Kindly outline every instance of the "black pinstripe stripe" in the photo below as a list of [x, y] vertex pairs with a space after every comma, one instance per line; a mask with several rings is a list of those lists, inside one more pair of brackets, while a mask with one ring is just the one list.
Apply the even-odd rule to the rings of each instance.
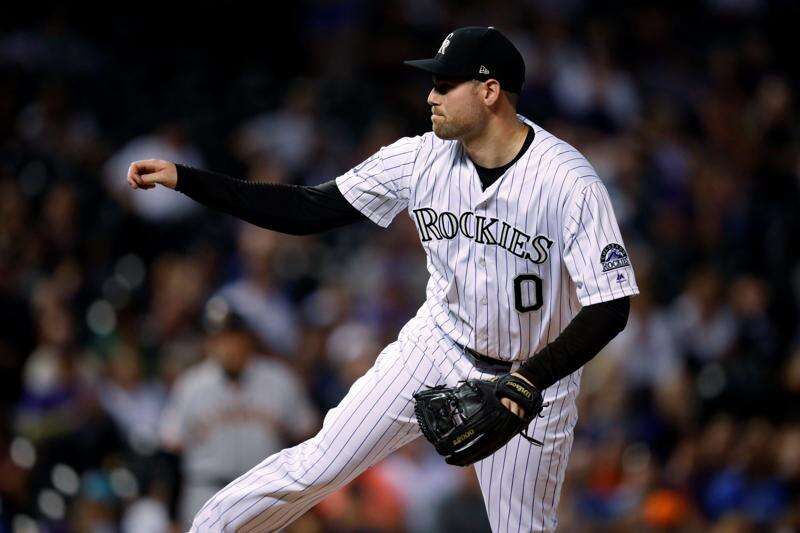
[[[409, 151], [398, 153], [393, 154], [382, 158], [384, 163], [390, 159], [403, 155], [405, 155], [410, 153], [414, 153], [418, 150], [416, 148], [414, 149]], [[412, 143], [407, 143], [410, 144], [414, 144]]]
[[[471, 325], [472, 329], [471, 334], [472, 338], [470, 346], [478, 350], [478, 306], [477, 289], [478, 269], [477, 262], [475, 258], [477, 255], [476, 244], [473, 240], [469, 240], [468, 251], [467, 269], [465, 281], [465, 290], [469, 283], [469, 265], [471, 264], [473, 268], [472, 298], [474, 303], [472, 318], [475, 322]], [[460, 151], [460, 164], [464, 166], [467, 171], [467, 186], [470, 209], [477, 214], [477, 205], [473, 197], [473, 187], [477, 187], [476, 192], [479, 196], [480, 186], [479, 180], [474, 179], [476, 176], [474, 166], [470, 167], [463, 145], [459, 145]], [[467, 306], [466, 300], [463, 305]]]

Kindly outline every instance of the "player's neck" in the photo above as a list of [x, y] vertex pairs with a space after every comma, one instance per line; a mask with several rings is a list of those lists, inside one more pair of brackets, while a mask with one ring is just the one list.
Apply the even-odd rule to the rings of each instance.
[[461, 139], [464, 149], [474, 164], [490, 169], [503, 166], [515, 158], [524, 143], [527, 135], [527, 126], [514, 117], [503, 118], [497, 117], [488, 123], [482, 131], [471, 137]]

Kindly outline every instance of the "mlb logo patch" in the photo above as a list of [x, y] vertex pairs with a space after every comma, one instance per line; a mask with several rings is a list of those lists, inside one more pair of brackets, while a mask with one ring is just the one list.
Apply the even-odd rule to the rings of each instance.
[[601, 253], [600, 260], [603, 272], [607, 272], [619, 268], [625, 267], [630, 265], [628, 254], [622, 246], [616, 243], [611, 243], [604, 248]]

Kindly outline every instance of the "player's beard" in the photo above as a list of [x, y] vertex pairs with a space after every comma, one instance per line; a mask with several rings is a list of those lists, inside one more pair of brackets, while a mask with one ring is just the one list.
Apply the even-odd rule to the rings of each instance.
[[479, 110], [467, 108], [461, 113], [457, 115], [448, 114], [444, 117], [432, 121], [432, 131], [439, 139], [448, 140], [461, 139], [470, 135], [476, 129], [476, 125], [480, 123], [481, 119]]
[[437, 137], [444, 140], [448, 140], [457, 139], [465, 133], [465, 129], [462, 124], [458, 124], [452, 120], [440, 120], [440, 121], [432, 123], [432, 130]]

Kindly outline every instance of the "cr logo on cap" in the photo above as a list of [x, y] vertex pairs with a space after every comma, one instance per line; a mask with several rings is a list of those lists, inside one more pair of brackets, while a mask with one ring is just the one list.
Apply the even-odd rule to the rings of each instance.
[[441, 45], [437, 53], [440, 54], [444, 54], [447, 48], [450, 44], [450, 40], [449, 40], [453, 35], [452, 31], [445, 39]]

